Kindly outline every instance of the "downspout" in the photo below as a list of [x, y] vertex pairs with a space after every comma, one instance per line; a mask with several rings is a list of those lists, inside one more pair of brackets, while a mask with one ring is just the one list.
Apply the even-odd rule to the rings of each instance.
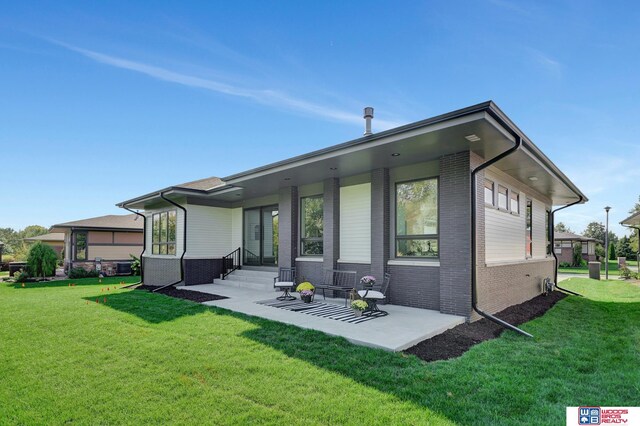
[[140, 256], [140, 279], [138, 282], [124, 286], [123, 288], [127, 288], [142, 284], [143, 284], [144, 280], [144, 256], [146, 252], [146, 247], [147, 223], [146, 216], [123, 205], [122, 208], [131, 212], [132, 213], [137, 215], [143, 219], [143, 250]]
[[479, 309], [477, 305], [477, 252], [476, 222], [477, 196], [477, 173], [495, 163], [517, 151], [520, 147], [522, 143], [522, 139], [519, 135], [514, 134], [516, 141], [514, 146], [505, 151], [493, 158], [481, 164], [471, 171], [471, 247], [472, 251], [471, 255], [472, 271], [472, 306], [473, 310], [483, 317], [488, 319], [504, 327], [529, 337], [534, 337], [525, 331], [520, 329], [513, 325], [502, 320]]
[[[640, 231], [640, 227], [638, 227], [630, 225], [626, 225], [622, 223], [619, 223], [623, 226], [630, 229], [634, 229], [637, 230], [638, 241], [640, 242]], [[636, 253], [636, 258], [638, 270], [638, 273], [640, 273], [640, 243], [639, 243], [638, 247], [638, 251]]]
[[554, 279], [555, 287], [565, 292], [578, 296], [583, 297], [581, 294], [572, 291], [561, 287], [558, 284], [558, 260], [557, 256], [555, 252], [555, 237], [554, 233], [555, 223], [555, 214], [556, 212], [580, 203], [583, 201], [582, 195], [579, 195], [579, 199], [574, 202], [558, 208], [552, 211], [550, 215], [550, 229], [547, 230], [549, 234], [550, 238], [550, 242], [552, 254], [555, 260]]
[[152, 290], [152, 292], [156, 292], [168, 287], [172, 286], [184, 281], [184, 271], [183, 260], [186, 253], [187, 241], [187, 211], [184, 207], [165, 197], [163, 192], [158, 193], [162, 199], [182, 210], [184, 214], [183, 235], [183, 250], [182, 254], [180, 258], [180, 280], [160, 287], [156, 289]]

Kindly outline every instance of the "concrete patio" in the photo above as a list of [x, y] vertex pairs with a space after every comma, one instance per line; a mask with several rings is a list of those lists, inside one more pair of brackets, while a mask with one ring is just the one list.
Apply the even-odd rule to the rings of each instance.
[[[380, 307], [390, 315], [358, 324], [354, 324], [336, 320], [318, 317], [259, 304], [255, 302], [276, 298], [280, 293], [270, 290], [246, 288], [221, 284], [217, 280], [215, 284], [210, 284], [181, 287], [179, 288], [224, 296], [229, 299], [206, 302], [204, 304], [288, 324], [303, 328], [317, 330], [330, 335], [345, 337], [351, 343], [393, 351], [400, 351], [410, 347], [421, 341], [441, 333], [465, 321], [464, 317], [444, 314], [435, 311], [387, 304]], [[333, 299], [327, 298], [326, 302], [344, 306], [344, 299]], [[323, 302], [322, 296], [317, 296], [315, 300]]]

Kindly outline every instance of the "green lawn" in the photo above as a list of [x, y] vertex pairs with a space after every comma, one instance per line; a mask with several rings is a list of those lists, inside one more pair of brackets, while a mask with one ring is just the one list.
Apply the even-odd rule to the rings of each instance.
[[0, 278], [8, 277], [9, 275], [9, 271], [0, 271]]
[[[567, 273], [584, 274], [588, 274], [588, 264], [587, 266], [575, 267], [559, 267], [558, 270], [559, 273]], [[619, 274], [618, 265], [617, 261], [609, 261], [609, 274], [611, 275], [618, 276]], [[627, 260], [627, 265], [629, 269], [634, 272], [638, 272], [637, 265], [637, 261], [631, 261]], [[604, 263], [601, 263], [601, 276], [603, 276], [605, 271], [605, 267]]]
[[508, 331], [500, 338], [478, 345], [456, 360], [425, 363], [414, 357], [355, 346], [343, 339], [146, 292], [111, 288], [119, 279], [105, 279], [101, 285], [92, 279], [73, 281], [79, 285], [70, 288], [67, 283], [15, 286], [0, 283], [0, 424], [167, 424], [489, 424], [564, 424], [565, 405], [634, 406], [640, 399], [640, 287], [624, 282], [600, 282], [575, 278], [562, 282], [567, 287], [584, 293], [589, 298], [567, 297], [543, 316], [521, 327], [537, 336], [532, 340]]

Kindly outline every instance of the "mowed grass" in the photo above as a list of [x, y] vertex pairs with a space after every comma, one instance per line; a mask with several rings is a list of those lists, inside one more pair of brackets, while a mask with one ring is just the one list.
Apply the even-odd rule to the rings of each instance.
[[[559, 273], [588, 274], [589, 272], [588, 265], [577, 267], [559, 267]], [[619, 269], [617, 260], [613, 261], [609, 259], [609, 275], [619, 276]], [[638, 272], [638, 262], [631, 260], [627, 260], [627, 267], [633, 272]], [[601, 261], [601, 278], [604, 278], [605, 268], [605, 264]]]
[[75, 280], [76, 286], [68, 288], [68, 283], [16, 286], [0, 283], [0, 423], [11, 424], [351, 424], [564, 424], [565, 406], [591, 405], [620, 406], [636, 405], [640, 397], [640, 287], [624, 282], [603, 283], [581, 278], [562, 282], [566, 287], [583, 292], [588, 298], [569, 297], [561, 301], [544, 316], [522, 326], [536, 337], [531, 340], [507, 331], [501, 338], [479, 344], [457, 360], [426, 363], [414, 357], [355, 346], [344, 340], [316, 332], [136, 290], [113, 289], [114, 280]]

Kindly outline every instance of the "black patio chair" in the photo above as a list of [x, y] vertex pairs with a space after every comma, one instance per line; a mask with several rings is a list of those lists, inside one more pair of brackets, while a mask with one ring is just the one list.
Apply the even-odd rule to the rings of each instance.
[[283, 268], [279, 268], [278, 276], [274, 278], [274, 288], [284, 291], [282, 295], [276, 298], [278, 300], [296, 300], [296, 297], [295, 297], [289, 293], [294, 290], [296, 285], [295, 268]]
[[387, 298], [387, 292], [390, 284], [391, 274], [389, 273], [384, 273], [384, 278], [381, 284], [376, 283], [372, 286], [365, 286], [361, 289], [358, 290], [358, 295], [369, 305], [363, 314], [363, 315], [372, 316], [384, 316], [388, 315], [388, 312], [380, 310], [377, 303], [384, 303]]

